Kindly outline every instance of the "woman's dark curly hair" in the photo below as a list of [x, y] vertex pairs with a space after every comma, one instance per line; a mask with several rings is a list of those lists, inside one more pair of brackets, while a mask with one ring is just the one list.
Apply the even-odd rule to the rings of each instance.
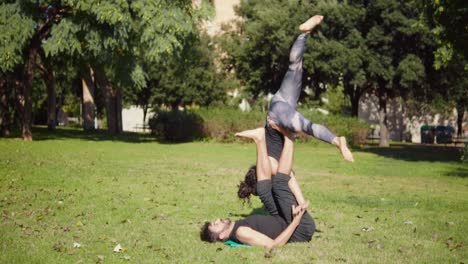
[[254, 165], [250, 167], [245, 176], [244, 181], [243, 182], [242, 180], [238, 186], [238, 196], [244, 203], [246, 202], [250, 203], [250, 197], [253, 193], [253, 195], [257, 195], [256, 190], [257, 179], [256, 172], [256, 166]]

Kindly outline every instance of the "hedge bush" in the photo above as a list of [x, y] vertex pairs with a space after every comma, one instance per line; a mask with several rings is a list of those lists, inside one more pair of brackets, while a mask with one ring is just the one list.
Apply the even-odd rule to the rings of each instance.
[[[344, 136], [347, 138], [348, 142], [354, 145], [361, 145], [365, 144], [366, 138], [368, 134], [370, 127], [367, 123], [356, 118], [350, 117], [346, 117], [339, 115], [325, 115], [318, 112], [305, 109], [301, 109], [300, 112], [307, 118], [311, 120], [315, 123], [321, 124], [327, 127], [334, 133], [340, 136]], [[312, 137], [304, 137], [303, 140], [309, 141]]]
[[195, 113], [186, 111], [161, 111], [156, 113], [153, 117], [149, 119], [149, 124], [152, 134], [159, 138], [160, 140], [176, 142], [186, 142], [204, 138], [203, 129], [203, 121], [200, 116]]
[[[231, 108], [202, 108], [202, 109], [182, 111], [158, 112], [149, 122], [152, 133], [162, 140], [178, 142], [182, 142], [205, 138], [206, 139], [212, 139], [221, 142], [231, 142], [237, 140], [234, 136], [234, 133], [240, 131], [257, 127], [264, 126], [265, 122], [266, 113], [258, 111], [243, 112], [237, 109]], [[318, 112], [304, 109], [300, 109], [301, 113], [312, 121], [326, 126], [333, 132], [338, 135], [346, 137], [351, 144], [358, 145], [364, 144], [369, 128], [367, 124], [354, 118], [335, 115], [324, 115]], [[308, 136], [301, 135], [298, 140], [305, 141], [318, 142]]]
[[211, 108], [209, 109], [201, 109], [197, 110], [197, 114], [199, 114], [204, 121], [203, 130], [205, 137], [222, 142], [231, 142], [236, 140], [235, 133], [241, 131], [258, 127], [265, 125], [265, 113], [257, 111], [243, 112], [237, 109], [231, 108]]

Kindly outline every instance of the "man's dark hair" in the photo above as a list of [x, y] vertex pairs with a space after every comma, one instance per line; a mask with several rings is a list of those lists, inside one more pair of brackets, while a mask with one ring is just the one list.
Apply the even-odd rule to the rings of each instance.
[[250, 197], [253, 193], [253, 195], [257, 195], [256, 190], [257, 179], [256, 172], [256, 167], [255, 165], [250, 167], [245, 176], [244, 181], [241, 181], [239, 185], [238, 186], [238, 197], [243, 200], [244, 204], [246, 202], [250, 202]]
[[211, 231], [209, 228], [210, 222], [205, 222], [205, 223], [201, 228], [200, 233], [200, 237], [202, 241], [204, 241], [212, 243], [217, 241], [218, 240], [217, 235], [216, 233]]

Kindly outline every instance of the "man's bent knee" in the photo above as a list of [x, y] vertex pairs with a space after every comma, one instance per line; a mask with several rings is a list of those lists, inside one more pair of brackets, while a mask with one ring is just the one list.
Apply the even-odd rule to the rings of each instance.
[[274, 192], [279, 190], [282, 191], [290, 191], [288, 183], [291, 178], [290, 176], [280, 172], [278, 172], [273, 178], [272, 176], [272, 181], [273, 185], [272, 188]]

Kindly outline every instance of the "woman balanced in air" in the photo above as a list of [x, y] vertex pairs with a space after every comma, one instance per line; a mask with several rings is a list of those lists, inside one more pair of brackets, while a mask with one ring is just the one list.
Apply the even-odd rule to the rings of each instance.
[[[345, 160], [350, 162], [354, 162], [353, 156], [347, 146], [345, 137], [338, 137], [323, 125], [314, 123], [296, 110], [298, 100], [302, 89], [303, 57], [305, 50], [306, 41], [312, 30], [323, 21], [323, 16], [315, 15], [299, 26], [301, 33], [296, 39], [290, 51], [289, 60], [289, 66], [279, 89], [271, 100], [266, 122], [265, 131], [268, 155], [271, 163], [272, 175], [276, 174], [279, 161], [284, 142], [284, 138], [277, 130], [273, 129], [269, 123], [282, 127], [294, 133], [304, 133], [336, 146]], [[250, 197], [250, 194], [255, 194], [256, 176], [256, 168], [252, 166], [246, 175], [245, 180], [239, 186], [238, 197], [244, 199]], [[298, 200], [303, 200], [293, 174], [289, 185]], [[236, 135], [243, 136], [242, 132]]]

